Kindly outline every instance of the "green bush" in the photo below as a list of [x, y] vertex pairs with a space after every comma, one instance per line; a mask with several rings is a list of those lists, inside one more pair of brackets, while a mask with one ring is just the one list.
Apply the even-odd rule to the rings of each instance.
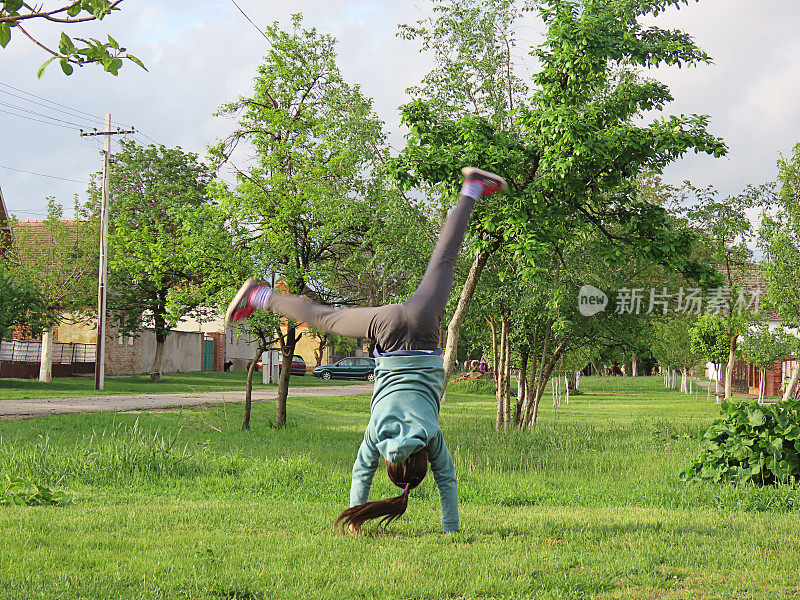
[[680, 475], [683, 480], [700, 479], [713, 482], [751, 482], [762, 485], [800, 481], [800, 419], [797, 414], [800, 401], [791, 400], [771, 405], [760, 405], [756, 402], [727, 402], [723, 404], [724, 417], [713, 422], [701, 439], [701, 454]]

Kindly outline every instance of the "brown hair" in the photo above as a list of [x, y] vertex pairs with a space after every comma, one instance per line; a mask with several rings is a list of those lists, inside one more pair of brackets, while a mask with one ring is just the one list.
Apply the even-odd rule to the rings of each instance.
[[396, 463], [385, 461], [387, 466], [387, 473], [391, 481], [403, 491], [399, 496], [365, 503], [351, 507], [341, 513], [334, 523], [334, 528], [347, 531], [351, 525], [356, 529], [360, 528], [363, 523], [372, 519], [381, 518], [378, 527], [385, 527], [404, 513], [407, 507], [409, 491], [421, 483], [427, 472], [428, 455], [426, 450], [421, 450], [411, 455], [403, 463]]

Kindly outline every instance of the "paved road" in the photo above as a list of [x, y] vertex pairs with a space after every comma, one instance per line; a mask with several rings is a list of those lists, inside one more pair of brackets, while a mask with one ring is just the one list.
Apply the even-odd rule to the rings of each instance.
[[[60, 414], [94, 412], [116, 412], [166, 409], [220, 403], [235, 403], [244, 401], [244, 390], [237, 391], [211, 392], [177, 394], [62, 398], [11, 400], [0, 400], [0, 418], [30, 418]], [[373, 383], [341, 386], [307, 387], [290, 388], [289, 397], [322, 397], [368, 395], [372, 393]], [[252, 397], [253, 401], [267, 401], [276, 400], [277, 389], [254, 390]]]

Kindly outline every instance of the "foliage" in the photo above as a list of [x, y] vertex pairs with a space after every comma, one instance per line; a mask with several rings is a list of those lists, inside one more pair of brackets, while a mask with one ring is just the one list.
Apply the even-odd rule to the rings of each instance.
[[699, 346], [692, 334], [695, 317], [691, 315], [674, 314], [654, 322], [651, 327], [651, 345], [653, 356], [665, 367], [685, 371], [700, 365], [705, 356], [698, 350], [703, 346]]
[[800, 325], [800, 143], [797, 143], [789, 157], [781, 157], [778, 163], [778, 174], [780, 185], [776, 212], [767, 211], [763, 215], [759, 238], [759, 245], [764, 251], [764, 259], [762, 268], [766, 285], [766, 305], [773, 307], [777, 310], [778, 315], [788, 323], [795, 326]]
[[63, 492], [54, 492], [45, 485], [34, 484], [35, 492], [25, 490], [25, 481], [19, 478], [13, 477], [6, 474], [6, 480], [5, 484], [0, 484], [0, 506], [7, 505], [46, 506], [50, 505], [55, 506], [67, 506], [72, 504], [71, 498]]
[[767, 369], [772, 367], [776, 361], [793, 356], [796, 352], [798, 341], [796, 337], [782, 328], [771, 331], [768, 322], [761, 322], [751, 326], [743, 335], [741, 350], [743, 357], [759, 369]]
[[98, 246], [99, 234], [96, 217], [89, 205], [84, 205], [75, 200], [76, 220], [63, 219], [63, 207], [51, 196], [47, 200], [47, 218], [42, 221], [21, 221], [11, 220], [12, 244], [3, 261], [7, 275], [30, 293], [38, 293], [37, 308], [41, 311], [33, 322], [39, 325], [53, 325], [63, 319], [82, 320], [85, 316], [94, 312], [97, 300]]
[[109, 34], [106, 42], [93, 38], [71, 38], [62, 31], [56, 50], [43, 44], [23, 27], [23, 22], [36, 19], [65, 24], [72, 24], [97, 20], [101, 20], [112, 12], [120, 10], [119, 5], [124, 0], [78, 0], [64, 4], [59, 7], [45, 10], [43, 5], [29, 4], [23, 0], [0, 0], [0, 47], [4, 48], [10, 43], [13, 30], [17, 29], [52, 56], [38, 70], [37, 77], [41, 78], [47, 66], [58, 59], [62, 70], [67, 75], [71, 75], [74, 69], [72, 65], [82, 66], [93, 63], [101, 65], [104, 70], [116, 76], [126, 59], [147, 70], [143, 63], [124, 48]]
[[17, 326], [24, 326], [31, 334], [38, 334], [48, 324], [52, 322], [52, 318], [48, 313], [47, 307], [33, 277], [23, 269], [12, 273], [5, 261], [0, 260], [0, 340], [4, 339], [9, 330]]
[[727, 328], [724, 319], [717, 315], [706, 314], [699, 317], [690, 331], [691, 335], [691, 351], [715, 364], [719, 364], [727, 362], [729, 355], [729, 341]]
[[751, 482], [762, 485], [793, 482], [800, 480], [800, 430], [799, 401], [791, 400], [768, 405], [761, 405], [755, 402], [726, 402], [722, 405], [725, 415], [713, 423], [703, 435], [700, 447], [700, 456], [681, 472], [682, 480], [701, 479], [716, 483], [723, 482]]

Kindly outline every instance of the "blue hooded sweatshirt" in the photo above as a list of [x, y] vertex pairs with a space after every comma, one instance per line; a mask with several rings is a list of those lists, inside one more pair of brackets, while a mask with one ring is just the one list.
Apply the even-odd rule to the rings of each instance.
[[457, 487], [454, 465], [438, 423], [439, 405], [444, 379], [443, 358], [435, 355], [415, 355], [410, 356], [389, 356], [376, 358], [375, 382], [371, 405], [371, 416], [353, 468], [350, 498], [350, 507], [367, 502], [373, 477], [381, 455], [390, 462], [400, 463], [415, 452], [427, 448], [430, 466], [440, 494], [444, 532], [459, 531]]

